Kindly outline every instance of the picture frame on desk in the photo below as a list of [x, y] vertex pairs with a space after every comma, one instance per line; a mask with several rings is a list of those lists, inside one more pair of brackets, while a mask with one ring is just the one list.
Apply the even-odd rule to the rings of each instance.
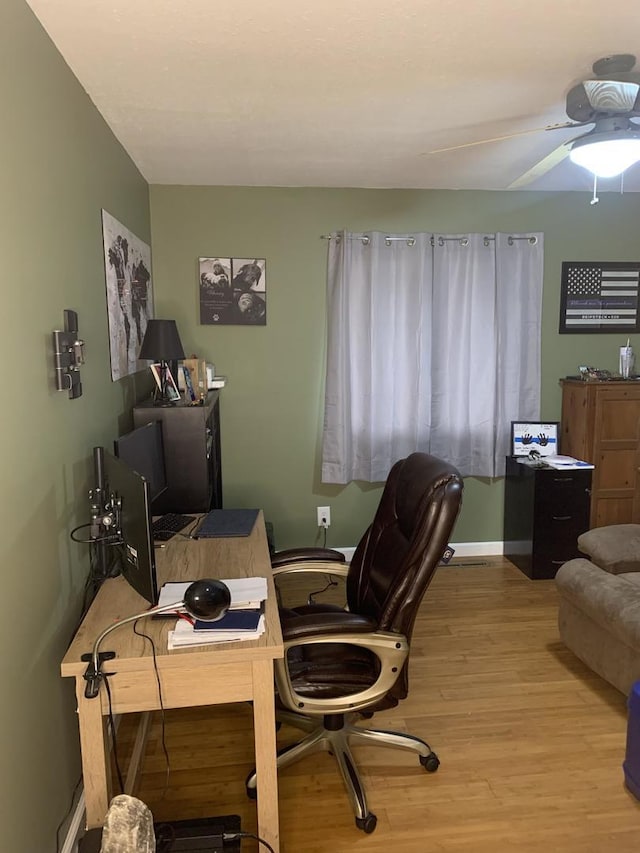
[[533, 450], [539, 456], [558, 455], [558, 440], [559, 422], [529, 422], [511, 421], [511, 454], [515, 457], [529, 456]]
[[[175, 381], [170, 369], [166, 365], [165, 371], [167, 398], [173, 402], [181, 401], [181, 395], [178, 389]], [[150, 365], [150, 369], [158, 389], [162, 393], [161, 366], [158, 362]]]

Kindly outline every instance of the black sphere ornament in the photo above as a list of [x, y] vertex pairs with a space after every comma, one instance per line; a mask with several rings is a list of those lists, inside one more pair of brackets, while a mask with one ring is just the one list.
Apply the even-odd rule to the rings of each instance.
[[231, 601], [230, 589], [221, 581], [216, 579], [201, 579], [190, 584], [184, 595], [184, 604], [186, 611], [199, 620], [215, 622], [224, 616], [228, 611]]

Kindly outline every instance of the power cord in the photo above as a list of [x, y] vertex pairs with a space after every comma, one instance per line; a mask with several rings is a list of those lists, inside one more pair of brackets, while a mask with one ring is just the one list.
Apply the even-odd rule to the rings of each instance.
[[[160, 824], [156, 829], [156, 833], [157, 853], [170, 853], [176, 840], [176, 832], [170, 824]], [[257, 835], [252, 833], [239, 831], [237, 832], [224, 832], [217, 836], [224, 842], [233, 841], [244, 838], [250, 838], [255, 840], [267, 850], [271, 853], [275, 853], [273, 847], [266, 841]], [[218, 843], [216, 849], [220, 848]], [[199, 846], [198, 849], [204, 849]]]
[[[170, 763], [165, 736], [165, 712], [156, 654], [155, 644], [150, 636], [137, 629], [138, 621], [133, 624], [134, 633], [149, 641], [151, 646], [155, 677], [157, 682], [161, 716], [161, 741], [166, 763], [166, 774], [165, 785], [161, 799], [166, 795], [170, 773]], [[103, 672], [102, 676], [107, 694], [108, 702], [108, 716], [112, 738], [114, 761], [116, 772], [121, 793], [125, 793], [124, 779], [119, 762], [116, 728], [113, 712], [111, 691], [108, 677], [114, 673]]]
[[307, 601], [308, 605], [316, 604], [315, 597], [323, 593], [330, 588], [338, 585], [338, 582], [330, 576], [326, 575], [326, 582], [325, 586], [321, 589], [310, 592]]
[[258, 841], [258, 843], [266, 848], [271, 853], [275, 853], [274, 849], [272, 848], [270, 844], [260, 837], [258, 835], [246, 832], [236, 832], [232, 833], [223, 833], [222, 837], [224, 841], [232, 841], [244, 838], [250, 838]]
[[150, 643], [152, 654], [154, 670], [157, 684], [161, 718], [161, 743], [166, 765], [165, 784], [160, 798], [162, 799], [166, 796], [168, 789], [171, 770], [170, 759], [166, 742], [166, 725], [165, 710], [163, 700], [161, 684], [157, 662], [155, 643], [151, 637], [143, 631], [138, 629], [138, 619], [133, 625], [133, 630], [135, 634], [145, 639]]
[[[323, 588], [310, 592], [308, 596], [307, 603], [309, 605], [315, 604], [315, 597], [323, 593], [330, 588], [338, 585], [337, 581], [333, 579], [329, 574], [325, 578], [326, 582]], [[323, 535], [322, 548], [327, 548], [327, 532], [328, 528], [326, 524], [322, 524]]]
[[106, 543], [104, 544], [117, 544], [121, 541], [120, 537], [114, 534], [98, 537], [92, 537], [88, 539], [78, 539], [75, 534], [79, 531], [93, 526], [92, 521], [78, 526], [72, 529], [69, 534], [70, 538], [76, 543], [85, 544]]
[[111, 691], [109, 681], [109, 676], [113, 673], [102, 673], [104, 683], [108, 699], [108, 715], [111, 731], [113, 747], [114, 761], [120, 789], [120, 793], [124, 793], [124, 780], [120, 766], [118, 756], [117, 738], [115, 722], [113, 713]]

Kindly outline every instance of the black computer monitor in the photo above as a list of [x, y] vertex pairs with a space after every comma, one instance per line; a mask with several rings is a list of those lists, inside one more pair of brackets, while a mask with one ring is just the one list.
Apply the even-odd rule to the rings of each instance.
[[158, 595], [153, 538], [151, 530], [151, 511], [150, 488], [148, 480], [122, 460], [104, 451], [104, 484], [105, 507], [114, 519], [109, 533], [115, 538], [114, 547], [120, 550], [120, 571], [131, 586], [142, 596], [152, 604], [157, 603]]
[[150, 501], [152, 502], [168, 487], [165, 470], [162, 425], [160, 421], [153, 421], [129, 432], [114, 441], [114, 449], [115, 455], [140, 474], [149, 482]]

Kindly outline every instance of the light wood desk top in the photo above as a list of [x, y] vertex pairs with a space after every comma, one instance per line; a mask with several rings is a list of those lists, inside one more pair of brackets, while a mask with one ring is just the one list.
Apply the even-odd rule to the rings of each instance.
[[[228, 661], [241, 660], [272, 659], [283, 656], [282, 635], [263, 519], [261, 512], [252, 532], [248, 537], [219, 538], [191, 540], [176, 535], [155, 552], [158, 583], [188, 581], [209, 577], [216, 578], [267, 577], [268, 595], [265, 608], [266, 632], [257, 640], [171, 650], [167, 650], [167, 635], [176, 622], [172, 619], [145, 619], [138, 626], [153, 639], [160, 666], [180, 666], [182, 655], [197, 655], [220, 662], [221, 655]], [[104, 583], [75, 636], [62, 662], [61, 671], [62, 676], [84, 675], [87, 663], [81, 661], [81, 655], [91, 651], [96, 637], [111, 624], [152, 607], [121, 576]], [[130, 624], [109, 633], [100, 650], [115, 650], [119, 670], [138, 669], [138, 657], [152, 657], [148, 642], [134, 633]]]
[[[278, 851], [278, 831], [273, 660], [283, 656], [283, 645], [263, 517], [261, 512], [252, 532], [248, 537], [189, 540], [177, 535], [156, 551], [158, 585], [168, 581], [189, 581], [205, 577], [228, 578], [261, 576], [267, 578], [268, 596], [265, 606], [266, 632], [257, 640], [167, 650], [167, 633], [176, 624], [174, 619], [142, 619], [137, 628], [153, 639], [162, 691], [162, 707], [173, 708], [243, 701], [253, 701], [258, 789], [258, 823], [260, 834]], [[84, 695], [86, 663], [80, 657], [91, 651], [96, 638], [111, 624], [151, 607], [121, 576], [104, 582], [61, 663], [61, 675], [75, 677], [78, 709], [88, 827], [102, 825], [111, 796], [109, 748], [104, 718], [109, 712], [108, 696], [102, 685], [98, 699], [86, 699]], [[133, 622], [113, 630], [103, 641], [100, 651], [115, 651], [116, 658], [104, 663], [102, 669], [108, 674], [113, 714], [160, 709], [159, 695], [150, 643], [133, 632]]]

